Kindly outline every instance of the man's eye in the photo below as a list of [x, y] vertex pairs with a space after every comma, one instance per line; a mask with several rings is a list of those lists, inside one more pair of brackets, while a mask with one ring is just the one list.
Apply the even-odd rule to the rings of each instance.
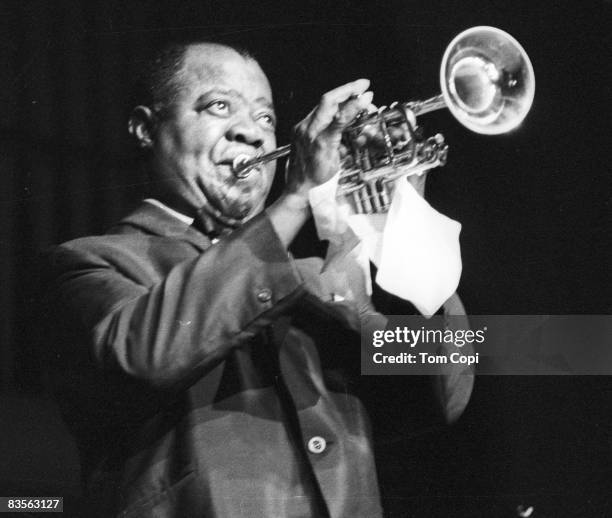
[[274, 116], [270, 114], [266, 113], [259, 116], [258, 119], [264, 125], [273, 129], [276, 127], [276, 120]]
[[208, 112], [219, 115], [226, 115], [229, 111], [229, 102], [221, 100], [217, 100], [212, 102], [211, 102], [204, 107]]

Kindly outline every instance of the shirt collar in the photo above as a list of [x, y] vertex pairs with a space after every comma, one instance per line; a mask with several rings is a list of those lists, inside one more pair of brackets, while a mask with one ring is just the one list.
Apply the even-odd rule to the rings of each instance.
[[158, 200], [153, 198], [148, 198], [142, 201], [148, 203], [158, 207], [179, 220], [189, 226], [193, 224], [194, 218], [183, 214], [169, 207]]

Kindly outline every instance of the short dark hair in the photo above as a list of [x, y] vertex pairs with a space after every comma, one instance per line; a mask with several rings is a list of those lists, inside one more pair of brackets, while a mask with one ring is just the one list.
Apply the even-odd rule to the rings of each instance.
[[140, 105], [147, 106], [157, 111], [162, 111], [173, 103], [178, 92], [176, 79], [183, 66], [185, 54], [189, 47], [202, 44], [211, 44], [220, 45], [233, 50], [245, 58], [256, 60], [254, 56], [247, 49], [221, 42], [198, 40], [187, 40], [166, 43], [151, 54], [150, 58], [145, 61], [138, 75], [133, 92], [131, 103], [132, 107]]

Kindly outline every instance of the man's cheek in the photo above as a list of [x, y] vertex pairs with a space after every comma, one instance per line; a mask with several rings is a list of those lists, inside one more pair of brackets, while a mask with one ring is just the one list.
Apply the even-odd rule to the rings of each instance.
[[271, 188], [275, 175], [276, 166], [272, 163], [272, 167], [268, 167], [263, 173], [260, 185], [261, 189], [267, 194]]

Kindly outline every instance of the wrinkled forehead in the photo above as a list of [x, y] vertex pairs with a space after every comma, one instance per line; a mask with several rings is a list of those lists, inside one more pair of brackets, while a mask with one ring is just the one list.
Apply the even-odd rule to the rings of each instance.
[[255, 98], [265, 97], [272, 103], [272, 94], [270, 85], [266, 76], [257, 62], [253, 58], [239, 54], [234, 49], [217, 44], [199, 44], [187, 48], [183, 60], [183, 66], [179, 78], [179, 84], [188, 90], [218, 88], [238, 91], [245, 95]]

